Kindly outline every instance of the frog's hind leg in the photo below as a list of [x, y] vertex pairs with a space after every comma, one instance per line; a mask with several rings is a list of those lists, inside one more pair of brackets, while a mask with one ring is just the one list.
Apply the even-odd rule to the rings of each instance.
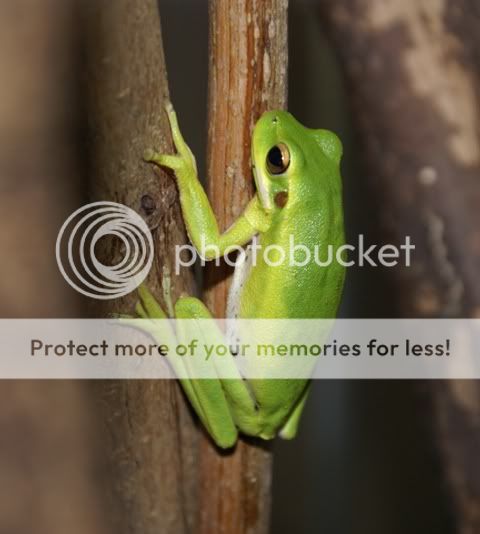
[[[211, 355], [212, 366], [209, 370], [209, 374], [214, 372], [219, 377], [217, 382], [221, 385], [222, 392], [225, 398], [226, 407], [229, 413], [229, 419], [233, 421], [236, 428], [249, 435], [270, 439], [274, 434], [270, 435], [261, 416], [250, 388], [239, 372], [233, 356], [228, 352], [225, 356]], [[211, 319], [203, 324], [199, 333], [202, 337], [200, 342], [210, 346], [222, 346], [226, 345], [224, 337], [218, 326], [211, 316], [210, 312], [201, 301], [195, 298], [190, 297], [178, 300], [176, 307], [176, 318], [186, 318]], [[196, 387], [203, 389], [205, 380], [196, 380]], [[214, 408], [212, 413], [214, 417], [220, 416]]]
[[[217, 375], [214, 358], [208, 360], [201, 355], [195, 356], [185, 356], [184, 359], [187, 370], [187, 376], [198, 377], [180, 380], [188, 395], [189, 389], [196, 400], [196, 410], [202, 421], [216, 443], [223, 448], [228, 448], [234, 445], [238, 436], [238, 431], [232, 416], [222, 383], [218, 378], [210, 378]], [[177, 334], [182, 343], [187, 340], [198, 340], [200, 347], [216, 345], [222, 342], [222, 335], [209, 311], [200, 300], [193, 297], [182, 297], [175, 303], [175, 315], [178, 320], [177, 325]], [[204, 320], [201, 324], [194, 319]], [[203, 375], [209, 378], [197, 378]], [[190, 320], [182, 322], [182, 319]]]
[[[146, 324], [139, 327], [152, 335], [157, 342], [172, 347], [177, 346], [177, 337], [172, 327], [166, 319], [168, 319], [167, 313], [163, 309], [153, 295], [146, 286], [142, 284], [138, 287], [139, 301], [136, 306], [136, 312], [139, 317], [145, 320]], [[184, 361], [179, 357], [169, 357], [169, 361], [195, 411], [210, 432], [210, 426], [204, 408], [204, 403], [202, 403], [192, 382], [184, 377], [188, 376], [186, 367]], [[163, 289], [164, 291], [164, 298], [168, 308], [170, 304], [173, 313], [173, 306], [170, 300], [170, 287], [164, 281]], [[165, 319], [162, 321], [156, 321], [153, 319]]]
[[[255, 401], [248, 387], [239, 372], [232, 356], [229, 352], [224, 356], [211, 356], [207, 359], [200, 355], [168, 358], [180, 381], [185, 392], [202, 422], [216, 443], [224, 449], [234, 446], [238, 436], [238, 428], [252, 436], [262, 436], [262, 430]], [[182, 297], [175, 303], [174, 314], [177, 320], [176, 334], [168, 325], [168, 321], [158, 321], [158, 330], [150, 331], [158, 341], [168, 339], [172, 347], [196, 339], [200, 347], [217, 347], [226, 344], [223, 335], [209, 311], [201, 301], [193, 297]], [[139, 289], [140, 300], [136, 309], [138, 315], [146, 319], [168, 319], [167, 315], [146, 287], [142, 285]], [[186, 318], [190, 321], [180, 321]]]
[[[220, 382], [216, 379], [207, 379], [197, 380], [188, 378], [190, 374], [195, 375], [195, 360], [189, 363], [187, 359], [176, 355], [168, 359], [195, 411], [215, 441], [220, 447], [227, 448], [235, 444], [238, 433], [230, 413]], [[160, 343], [165, 343], [171, 347], [175, 347], [187, 338], [201, 337], [201, 331], [195, 332], [188, 332], [182, 331], [181, 323], [177, 323], [177, 332], [175, 333], [167, 321], [151, 321], [153, 326], [148, 325], [145, 329]], [[197, 300], [189, 297], [180, 298], [174, 308], [171, 302], [168, 274], [165, 270], [162, 283], [163, 289], [163, 295], [167, 308], [171, 308], [173, 314], [179, 319], [203, 318], [201, 314], [197, 314], [195, 310], [203, 308], [203, 304], [196, 304]], [[142, 319], [169, 319], [166, 313], [146, 286], [141, 285], [138, 289], [140, 299], [136, 307], [136, 312]], [[208, 311], [206, 318], [210, 318]], [[213, 374], [211, 369], [209, 374]]]

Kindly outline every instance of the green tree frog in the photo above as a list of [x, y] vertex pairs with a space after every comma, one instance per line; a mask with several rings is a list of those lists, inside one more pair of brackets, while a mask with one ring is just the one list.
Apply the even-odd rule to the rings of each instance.
[[[182, 213], [191, 242], [205, 259], [221, 256], [233, 246], [244, 246], [255, 238], [262, 248], [272, 245], [288, 250], [292, 243], [291, 239], [312, 249], [316, 246], [322, 257], [326, 258], [328, 245], [335, 253], [344, 243], [341, 177], [339, 167], [343, 148], [336, 135], [326, 130], [305, 128], [289, 112], [276, 110], [264, 113], [254, 127], [251, 149], [251, 164], [257, 192], [238, 219], [225, 232], [221, 233], [207, 196], [199, 181], [194, 156], [182, 137], [172, 105], [168, 103], [166, 108], [177, 153], [172, 155], [145, 152], [145, 160], [174, 170], [178, 186]], [[301, 379], [255, 380], [246, 381], [240, 376], [238, 380], [182, 380], [182, 386], [204, 425], [219, 447], [228, 448], [235, 444], [239, 433], [270, 440], [278, 434], [287, 439], [295, 436], [308, 391], [310, 381]], [[313, 261], [303, 266], [284, 264], [280, 267], [272, 265], [260, 253], [254, 266], [246, 260], [236, 266], [227, 306], [229, 316], [252, 319], [335, 318], [343, 287], [344, 267], [334, 259], [326, 268]], [[210, 312], [200, 300], [192, 297], [180, 297], [173, 308], [176, 318], [211, 318]], [[139, 288], [140, 301], [136, 311], [141, 317], [166, 318], [166, 314], [145, 286]]]

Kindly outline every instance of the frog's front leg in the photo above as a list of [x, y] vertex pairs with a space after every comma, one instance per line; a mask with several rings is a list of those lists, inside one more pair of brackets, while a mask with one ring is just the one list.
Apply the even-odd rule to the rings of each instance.
[[203, 258], [212, 259], [222, 256], [232, 247], [242, 246], [249, 242], [254, 235], [260, 231], [265, 231], [271, 222], [269, 216], [263, 209], [256, 195], [250, 202], [244, 212], [225, 233], [220, 233], [217, 221], [207, 196], [198, 178], [195, 159], [190, 149], [183, 138], [178, 125], [176, 114], [171, 104], [167, 103], [166, 107], [177, 155], [159, 154], [151, 150], [146, 151], [144, 156], [146, 160], [174, 170], [179, 190], [182, 213], [190, 240]]

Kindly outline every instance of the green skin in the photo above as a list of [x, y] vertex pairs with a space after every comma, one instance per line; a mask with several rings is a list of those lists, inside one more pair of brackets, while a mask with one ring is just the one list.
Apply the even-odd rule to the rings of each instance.
[[[339, 168], [342, 151], [341, 142], [330, 131], [307, 129], [286, 111], [271, 111], [263, 114], [254, 128], [252, 144], [252, 166], [257, 192], [242, 214], [226, 232], [220, 233], [216, 219], [207, 197], [198, 179], [195, 159], [180, 132], [175, 113], [170, 103], [166, 105], [177, 155], [163, 155], [147, 152], [144, 159], [173, 170], [177, 179], [183, 216], [190, 240], [204, 258], [211, 259], [222, 255], [232, 246], [244, 246], [256, 236], [261, 250], [270, 245], [280, 246], [288, 254], [291, 239], [297, 244], [304, 244], [312, 250], [317, 247], [320, 260], [326, 258], [329, 243], [335, 253], [344, 243], [341, 179]], [[239, 374], [238, 379], [181, 380], [185, 391], [196, 411], [215, 442], [222, 448], [234, 446], [239, 432], [269, 440], [279, 434], [286, 439], [295, 437], [299, 420], [308, 392], [309, 380], [250, 380], [247, 384]], [[235, 318], [335, 318], [343, 287], [344, 268], [334, 260], [328, 267], [321, 267], [313, 261], [304, 266], [291, 266], [286, 263], [280, 267], [267, 264], [263, 254], [259, 253], [243, 282], [229, 298], [229, 306], [235, 309]], [[201, 301], [192, 297], [182, 297], [176, 302], [173, 314], [178, 318], [211, 318], [211, 314]], [[140, 301], [136, 311], [141, 317], [165, 318], [166, 314], [145, 287], [139, 289]], [[268, 158], [271, 149], [281, 143], [289, 156], [288, 166], [280, 167], [283, 172], [273, 174]], [[163, 332], [168, 339], [176, 334]]]

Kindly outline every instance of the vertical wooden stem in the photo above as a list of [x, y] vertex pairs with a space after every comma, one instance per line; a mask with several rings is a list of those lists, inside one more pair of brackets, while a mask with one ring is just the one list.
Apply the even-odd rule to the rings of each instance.
[[[153, 0], [117, 0], [113, 1], [81, 2], [85, 22], [86, 80], [89, 128], [92, 198], [96, 200], [113, 200], [131, 207], [144, 218], [152, 232], [155, 248], [154, 266], [148, 280], [148, 286], [161, 296], [160, 285], [162, 270], [166, 265], [173, 274], [175, 246], [186, 241], [174, 179], [165, 172], [143, 162], [142, 157], [145, 148], [152, 147], [163, 152], [173, 152], [164, 106], [168, 91], [157, 2]], [[111, 485], [108, 490], [112, 503], [112, 516], [117, 531], [147, 534], [180, 533], [191, 531], [195, 508], [197, 431], [178, 385], [172, 381], [104, 381], [97, 388], [105, 423], [105, 445], [110, 452]], [[95, 308], [95, 314], [132, 311], [137, 296], [133, 293], [126, 297]], [[172, 276], [174, 297], [182, 290], [192, 292], [192, 276], [184, 268], [180, 276]], [[120, 240], [105, 244], [104, 258], [115, 265], [121, 258]]]
[[[208, 193], [216, 212], [219, 223], [223, 228], [228, 227], [242, 211], [253, 193], [253, 182], [250, 167], [251, 134], [254, 123], [265, 109], [285, 108], [287, 92], [287, 0], [210, 0], [209, 114], [208, 159]], [[268, 531], [270, 504], [271, 467], [271, 452], [262, 442], [240, 440], [234, 452], [220, 453], [206, 437], [201, 441], [200, 532], [226, 534], [263, 533]], [[228, 272], [224, 265], [220, 268], [213, 267], [207, 274], [207, 303], [216, 316], [225, 317], [225, 305], [228, 285]]]

